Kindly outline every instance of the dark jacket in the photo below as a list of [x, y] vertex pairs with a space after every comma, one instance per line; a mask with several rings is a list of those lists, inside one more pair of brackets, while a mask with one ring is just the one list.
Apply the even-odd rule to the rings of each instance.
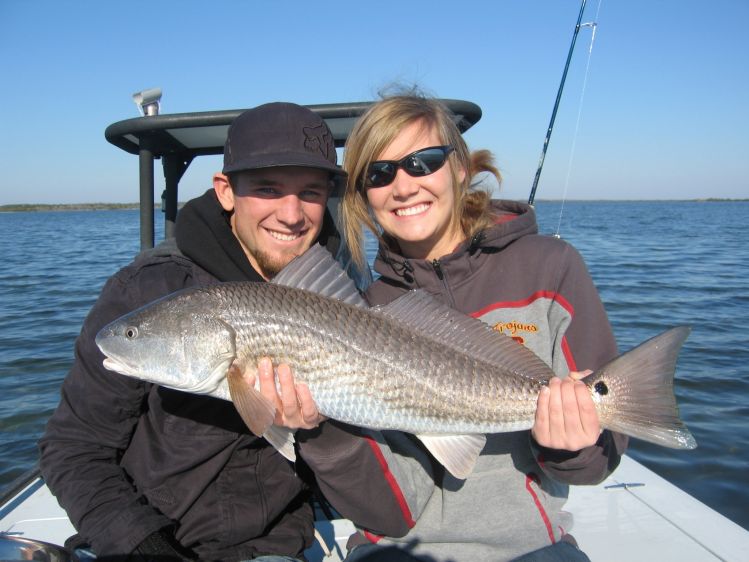
[[[374, 268], [381, 277], [368, 289], [367, 298], [375, 305], [389, 303], [409, 290], [423, 289], [455, 309], [477, 318], [526, 345], [550, 365], [558, 376], [566, 376], [570, 370], [596, 369], [616, 355], [616, 345], [605, 311], [580, 254], [571, 245], [552, 237], [538, 235], [534, 211], [527, 205], [506, 201], [494, 203], [498, 223], [459, 245], [453, 252], [437, 260], [408, 259], [381, 246]], [[387, 460], [409, 500], [409, 510], [417, 525], [400, 541], [388, 536], [379, 543], [398, 545], [427, 561], [457, 560], [488, 561], [508, 560], [554, 543], [570, 530], [571, 518], [563, 510], [569, 484], [591, 484], [601, 482], [616, 467], [628, 441], [625, 436], [604, 431], [597, 444], [578, 452], [557, 451], [538, 447], [527, 431], [491, 434], [472, 474], [464, 481], [457, 480], [440, 467], [432, 468], [419, 459], [421, 446], [393, 432], [383, 432]]]
[[[40, 443], [42, 475], [81, 535], [99, 555], [127, 555], [155, 530], [172, 530], [180, 543], [203, 559], [238, 560], [268, 553], [297, 556], [312, 543], [313, 521], [309, 504], [310, 482], [263, 439], [251, 435], [230, 402], [170, 390], [106, 370], [93, 338], [102, 326], [133, 309], [184, 287], [221, 281], [262, 281], [262, 277], [250, 266], [212, 190], [183, 207], [176, 227], [176, 240], [145, 252], [109, 279], [85, 321], [75, 347], [75, 362], [61, 389], [61, 402], [49, 421]], [[314, 431], [298, 431], [299, 452], [314, 473], [318, 485], [342, 514], [369, 528], [399, 535], [409, 529], [371, 445], [348, 428], [327, 421]], [[328, 214], [319, 241], [335, 255], [340, 241]]]

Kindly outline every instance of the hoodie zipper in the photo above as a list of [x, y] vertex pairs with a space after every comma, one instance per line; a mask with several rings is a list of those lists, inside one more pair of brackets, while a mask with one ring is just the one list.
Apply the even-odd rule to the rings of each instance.
[[431, 263], [436, 275], [441, 282], [443, 289], [443, 291], [446, 296], [449, 306], [454, 307], [455, 304], [451, 289], [447, 280], [446, 279], [446, 275], [442, 268], [441, 264], [439, 259], [434, 259]]
[[438, 259], [434, 259], [432, 262], [432, 265], [438, 278], [442, 281], [444, 281], [444, 274], [442, 270], [441, 265]]

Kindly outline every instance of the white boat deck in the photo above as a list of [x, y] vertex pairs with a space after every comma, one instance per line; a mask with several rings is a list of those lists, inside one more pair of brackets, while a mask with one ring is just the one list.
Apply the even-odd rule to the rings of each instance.
[[749, 561], [749, 532], [625, 455], [615, 473], [599, 486], [572, 488], [566, 508], [574, 514], [574, 525], [571, 532], [591, 560], [612, 562], [625, 561], [672, 560], [682, 562], [703, 562], [715, 560]]
[[[749, 532], [687, 494], [626, 455], [614, 475], [598, 486], [573, 487], [566, 509], [574, 514], [574, 525], [571, 532], [593, 562], [664, 560], [704, 562], [714, 560], [749, 561]], [[60, 545], [75, 532], [67, 517], [43, 483], [37, 480], [0, 509], [0, 534], [40, 540]], [[327, 557], [318, 544], [305, 553], [311, 562], [333, 562], [342, 560], [345, 554], [345, 542], [353, 530], [351, 522], [343, 520], [317, 522], [317, 528], [332, 553]]]

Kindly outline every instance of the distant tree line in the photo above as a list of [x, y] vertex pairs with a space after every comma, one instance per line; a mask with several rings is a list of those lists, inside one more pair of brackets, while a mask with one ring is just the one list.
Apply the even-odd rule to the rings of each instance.
[[84, 203], [82, 204], [18, 204], [0, 205], [0, 212], [23, 212], [46, 211], [67, 211], [90, 210], [110, 210], [139, 209], [139, 203]]

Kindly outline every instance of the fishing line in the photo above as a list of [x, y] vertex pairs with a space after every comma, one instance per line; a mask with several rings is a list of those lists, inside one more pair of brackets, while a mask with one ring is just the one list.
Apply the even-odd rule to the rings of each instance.
[[605, 486], [605, 489], [619, 488], [623, 489], [632, 497], [638, 501], [647, 508], [672, 525], [687, 537], [711, 554], [718, 560], [724, 561], [725, 559], [721, 557], [719, 553], [693, 535], [689, 528], [686, 528], [667, 515], [665, 511], [661, 511], [652, 505], [642, 497], [641, 497], [630, 488], [644, 486], [644, 483], [619, 483], [614, 485]]
[[560, 232], [562, 219], [567, 197], [569, 184], [574, 158], [582, 111], [592, 55], [592, 53], [597, 27], [597, 22], [602, 2], [602, 0], [599, 0], [594, 21], [586, 23], [580, 25], [580, 27], [590, 27], [592, 30], [582, 88], [578, 105], [578, 110], [571, 148], [563, 191], [561, 205], [559, 213], [557, 228], [554, 237], [561, 238]]

